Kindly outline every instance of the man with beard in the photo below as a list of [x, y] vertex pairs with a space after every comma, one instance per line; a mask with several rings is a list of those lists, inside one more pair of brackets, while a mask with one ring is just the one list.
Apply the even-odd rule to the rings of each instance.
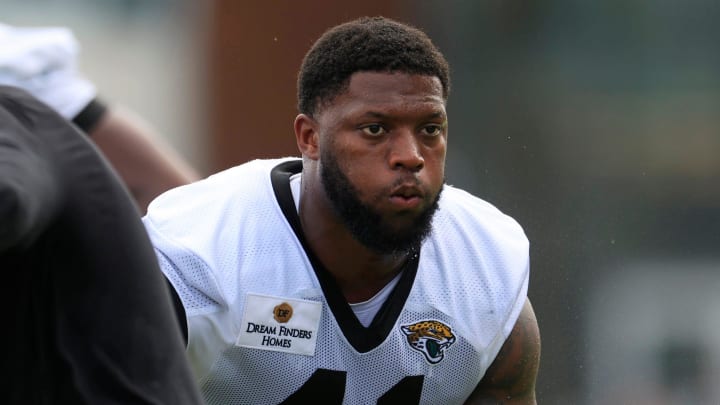
[[529, 260], [527, 240], [520, 226], [488, 203], [443, 182], [448, 127], [445, 107], [450, 85], [448, 63], [426, 35], [419, 30], [385, 18], [363, 18], [329, 29], [313, 46], [303, 60], [298, 81], [298, 108], [293, 130], [303, 159], [256, 160], [224, 171], [199, 182], [166, 192], [152, 203], [144, 220], [163, 270], [176, 291], [188, 333], [188, 351], [207, 403], [447, 404], [478, 403], [534, 404], [540, 345], [537, 322], [527, 296]]

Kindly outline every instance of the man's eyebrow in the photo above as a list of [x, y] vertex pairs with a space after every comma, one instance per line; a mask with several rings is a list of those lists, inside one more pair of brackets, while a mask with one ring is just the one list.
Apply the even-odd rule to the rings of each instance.
[[[387, 119], [392, 117], [392, 115], [376, 111], [366, 111], [359, 117], [368, 117], [378, 119]], [[444, 112], [439, 110], [426, 115], [425, 118], [428, 119], [443, 118], [446, 116]]]
[[381, 119], [385, 119], [390, 117], [390, 115], [383, 113], [375, 111], [367, 111], [362, 114], [363, 117], [368, 116], [366, 117]]

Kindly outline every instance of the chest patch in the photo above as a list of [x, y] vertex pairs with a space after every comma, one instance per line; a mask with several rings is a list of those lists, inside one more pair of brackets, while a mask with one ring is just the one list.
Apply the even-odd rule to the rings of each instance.
[[422, 353], [426, 361], [431, 364], [436, 364], [443, 360], [445, 352], [455, 341], [456, 339], [452, 331], [451, 327], [437, 320], [426, 320], [407, 325], [401, 325], [402, 332], [406, 335], [408, 344], [414, 349]]
[[240, 332], [236, 342], [236, 346], [306, 355], [313, 355], [315, 351], [317, 335], [322, 308], [321, 302], [253, 294], [247, 294], [245, 303]]

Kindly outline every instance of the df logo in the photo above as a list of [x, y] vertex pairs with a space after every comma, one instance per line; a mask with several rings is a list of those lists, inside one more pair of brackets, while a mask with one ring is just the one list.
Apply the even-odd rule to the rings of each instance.
[[291, 318], [293, 314], [293, 310], [292, 306], [285, 302], [284, 302], [274, 307], [273, 312], [273, 316], [276, 321], [280, 323], [284, 323], [288, 322]]

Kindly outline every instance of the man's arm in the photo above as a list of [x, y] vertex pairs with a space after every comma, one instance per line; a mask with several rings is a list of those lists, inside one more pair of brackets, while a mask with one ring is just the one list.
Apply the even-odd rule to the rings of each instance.
[[150, 201], [166, 190], [198, 180], [200, 175], [182, 159], [172, 147], [163, 141], [142, 119], [131, 112], [113, 106], [107, 110], [99, 121], [90, 131], [90, 137], [108, 159], [120, 176], [134, 198], [139, 209], [144, 214]]
[[177, 152], [137, 116], [116, 107], [107, 107], [97, 100], [97, 89], [79, 70], [77, 65], [80, 48], [73, 34], [69, 29], [61, 27], [16, 27], [0, 24], [0, 83], [26, 90], [86, 132], [109, 161], [130, 191], [140, 211], [144, 213], [149, 202], [159, 194], [169, 189], [198, 179], [199, 175]]
[[539, 329], [534, 312], [528, 299], [525, 304], [511, 333], [503, 345], [494, 361], [488, 369], [485, 375], [466, 402], [467, 405], [480, 405], [484, 404], [501, 405], [536, 405], [535, 386], [538, 372], [541, 346]]

